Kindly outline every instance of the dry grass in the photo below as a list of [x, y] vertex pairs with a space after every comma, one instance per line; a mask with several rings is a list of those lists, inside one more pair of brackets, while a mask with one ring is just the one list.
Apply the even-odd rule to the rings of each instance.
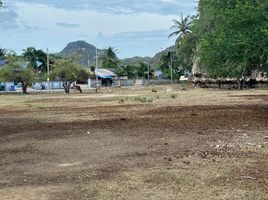
[[173, 199], [184, 199], [195, 200], [200, 199], [227, 200], [254, 199], [261, 200], [268, 199], [268, 192], [267, 188], [268, 180], [268, 142], [265, 138], [268, 134], [268, 118], [267, 114], [268, 98], [268, 90], [227, 91], [198, 89], [187, 86], [187, 90], [182, 90], [182, 86], [174, 85], [170, 92], [170, 86], [159, 86], [107, 89], [103, 89], [97, 94], [88, 91], [84, 94], [66, 94], [0, 95], [0, 135], [0, 199], [98, 199], [168, 200]]

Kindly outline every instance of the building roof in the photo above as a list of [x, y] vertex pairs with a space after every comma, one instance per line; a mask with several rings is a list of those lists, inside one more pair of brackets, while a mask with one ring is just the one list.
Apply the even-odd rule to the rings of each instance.
[[105, 78], [103, 79], [108, 78], [112, 78], [118, 75], [115, 74], [115, 73], [107, 69], [99, 69], [99, 67], [96, 71], [96, 75], [101, 78]]

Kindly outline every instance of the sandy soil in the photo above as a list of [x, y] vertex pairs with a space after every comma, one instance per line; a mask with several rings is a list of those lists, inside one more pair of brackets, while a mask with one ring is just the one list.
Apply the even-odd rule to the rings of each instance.
[[[8, 95], [0, 95], [0, 199], [18, 199], [22, 200], [37, 199], [51, 200], [58, 199], [134, 199], [138, 200], [157, 199], [161, 200], [182, 199], [238, 199], [249, 199], [263, 200], [268, 198], [268, 90], [231, 91], [207, 90], [176, 86], [171, 90], [169, 86], [152, 87], [147, 88], [102, 89], [100, 93], [74, 94], [68, 95], [60, 94]], [[151, 92], [153, 88], [158, 92]]]

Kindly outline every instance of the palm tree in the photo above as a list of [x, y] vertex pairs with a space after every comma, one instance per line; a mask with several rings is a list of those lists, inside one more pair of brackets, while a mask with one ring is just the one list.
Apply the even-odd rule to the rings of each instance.
[[160, 58], [160, 62], [158, 64], [158, 69], [160, 69], [167, 78], [172, 78], [176, 79], [180, 77], [183, 74], [184, 70], [181, 66], [180, 68], [180, 63], [178, 59], [178, 57], [175, 52], [171, 50], [172, 51], [168, 50], [170, 51], [163, 52]]
[[100, 58], [101, 62], [101, 66], [104, 68], [116, 68], [118, 67], [120, 62], [116, 54], [117, 53], [117, 49], [116, 51], [113, 47], [108, 47], [105, 51], [104, 55]]
[[116, 74], [119, 76], [126, 76], [130, 79], [134, 79], [136, 76], [136, 69], [135, 69], [136, 67], [132, 65], [119, 65], [116, 70]]
[[165, 75], [170, 76], [170, 72], [171, 60], [171, 53], [169, 52], [163, 52], [160, 58], [160, 61], [158, 65], [158, 69], [160, 69]]
[[181, 16], [181, 20], [179, 21], [175, 19], [173, 21], [174, 25], [169, 29], [174, 30], [176, 30], [170, 34], [169, 37], [177, 36], [176, 43], [180, 43], [185, 35], [191, 33], [192, 20], [191, 20], [190, 16], [188, 16], [184, 18], [182, 14]]

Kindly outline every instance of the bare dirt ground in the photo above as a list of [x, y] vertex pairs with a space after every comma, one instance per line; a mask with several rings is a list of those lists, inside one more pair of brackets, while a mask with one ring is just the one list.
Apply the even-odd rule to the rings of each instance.
[[[226, 91], [189, 88], [182, 90], [182, 86], [173, 86], [173, 91], [167, 86], [151, 87], [146, 88], [102, 89], [100, 94], [91, 93], [66, 95], [62, 94], [37, 94], [24, 96], [20, 95], [0, 95], [0, 199], [17, 199], [21, 200], [40, 199], [59, 200], [74, 199], [115, 199], [152, 200], [202, 199], [207, 200], [234, 199], [263, 200], [268, 199], [268, 90]], [[158, 92], [151, 92], [152, 87]]]

